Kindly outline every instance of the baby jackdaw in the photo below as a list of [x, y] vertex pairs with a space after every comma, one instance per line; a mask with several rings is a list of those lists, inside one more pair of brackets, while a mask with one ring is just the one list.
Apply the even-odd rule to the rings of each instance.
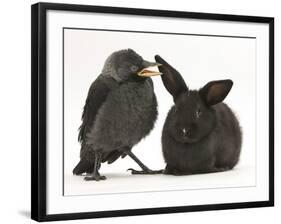
[[138, 143], [143, 138], [149, 134], [153, 127], [158, 114], [157, 109], [157, 102], [153, 87], [153, 83], [150, 76], [161, 75], [161, 73], [148, 70], [148, 68], [161, 65], [154, 62], [148, 62], [131, 49], [116, 51], [108, 57], [103, 68], [102, 72], [92, 84], [89, 90], [82, 116], [82, 126], [81, 124], [78, 138], [81, 143], [80, 161], [73, 171], [73, 174], [78, 175], [85, 173], [91, 174], [83, 179], [88, 180], [105, 180], [105, 176], [100, 176], [99, 169], [102, 162], [112, 163], [120, 157], [124, 157], [127, 155], [133, 159], [142, 169], [141, 171], [130, 169], [133, 174], [148, 174], [161, 173], [161, 170], [157, 171], [151, 170], [140, 161], [132, 152], [132, 147]]

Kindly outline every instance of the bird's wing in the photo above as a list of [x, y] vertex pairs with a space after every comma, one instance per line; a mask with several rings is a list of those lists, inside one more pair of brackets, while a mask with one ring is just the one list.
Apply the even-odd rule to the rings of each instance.
[[105, 77], [100, 75], [92, 84], [88, 92], [88, 95], [83, 109], [82, 118], [82, 123], [79, 129], [78, 139], [82, 144], [86, 138], [87, 132], [88, 134], [91, 128], [94, 124], [95, 118], [98, 111], [101, 106], [105, 101], [108, 95], [112, 89], [118, 85], [115, 80], [109, 77]]

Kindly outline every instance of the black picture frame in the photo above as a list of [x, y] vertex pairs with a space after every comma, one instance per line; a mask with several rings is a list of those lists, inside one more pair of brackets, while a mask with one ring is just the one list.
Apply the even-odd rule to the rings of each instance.
[[[32, 4], [31, 17], [31, 39], [32, 43], [31, 48], [31, 93], [32, 97], [31, 102], [32, 151], [31, 158], [32, 163], [31, 166], [31, 218], [38, 221], [48, 221], [108, 217], [152, 214], [215, 210], [245, 208], [274, 206], [274, 18], [268, 17], [263, 17], [219, 14], [200, 13], [177, 11], [170, 11], [130, 8], [108, 7], [97, 6], [66, 4], [42, 3]], [[219, 204], [189, 206], [167, 207], [143, 209], [122, 210], [95, 212], [60, 214], [50, 215], [46, 214], [46, 142], [46, 127], [47, 129], [46, 111], [47, 107], [46, 102], [46, 62], [46, 12], [49, 10], [57, 10], [81, 12], [95, 12], [116, 14], [150, 16], [158, 17], [185, 18], [242, 22], [249, 22], [269, 24], [269, 200], [265, 201]]]

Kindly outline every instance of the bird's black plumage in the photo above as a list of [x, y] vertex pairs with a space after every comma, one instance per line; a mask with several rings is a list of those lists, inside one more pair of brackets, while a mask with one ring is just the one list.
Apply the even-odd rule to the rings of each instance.
[[[144, 171], [140, 173], [153, 173], [132, 154], [131, 149], [136, 144], [152, 130], [155, 121], [157, 117], [157, 103], [153, 88], [152, 80], [148, 77], [142, 77], [138, 75], [145, 68], [150, 65], [156, 65], [156, 63], [150, 63], [144, 60], [132, 50], [128, 49], [115, 52], [106, 60], [102, 73], [92, 84], [89, 90], [82, 115], [82, 124], [79, 131], [78, 139], [81, 143], [80, 161], [73, 171], [74, 174], [93, 173], [89, 179], [99, 180], [101, 177], [98, 172], [101, 162], [105, 162], [112, 163], [120, 157], [124, 157], [128, 155], [138, 163]], [[139, 173], [137, 170], [132, 173]]]
[[[94, 122], [98, 110], [102, 104], [105, 100], [107, 96], [110, 91], [110, 88], [103, 82], [101, 78], [97, 78], [92, 84], [88, 92], [88, 95], [83, 109], [82, 118], [82, 123], [79, 129], [78, 139], [81, 143], [82, 142], [86, 139], [86, 135], [89, 131]], [[110, 82], [112, 78], [109, 77], [108, 80]], [[111, 83], [114, 83], [113, 79]]]
[[[92, 173], [94, 168], [91, 159], [87, 158], [86, 154], [87, 154], [86, 136], [90, 131], [91, 128], [94, 124], [95, 119], [98, 111], [101, 106], [106, 99], [107, 96], [114, 87], [118, 87], [114, 80], [110, 77], [105, 77], [99, 76], [92, 84], [89, 89], [82, 115], [82, 123], [79, 128], [78, 141], [81, 142], [81, 147], [80, 154], [81, 160], [74, 169], [73, 173], [78, 175], [84, 173], [84, 172], [88, 173]], [[112, 160], [112, 156], [116, 157], [116, 153], [121, 154], [117, 151], [113, 154], [107, 155], [107, 157], [103, 159], [103, 162], [109, 161], [113, 162]], [[104, 78], [107, 81], [103, 81]], [[114, 160], [119, 158], [119, 157]]]

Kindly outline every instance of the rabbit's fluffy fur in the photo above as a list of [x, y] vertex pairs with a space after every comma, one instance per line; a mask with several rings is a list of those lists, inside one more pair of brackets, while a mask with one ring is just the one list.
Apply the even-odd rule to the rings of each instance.
[[156, 62], [163, 64], [158, 69], [163, 73], [162, 78], [163, 83], [169, 93], [173, 96], [175, 104], [170, 110], [167, 116], [162, 133], [162, 145], [163, 155], [166, 163], [165, 174], [179, 175], [183, 175], [224, 171], [231, 169], [238, 163], [241, 149], [242, 137], [240, 125], [235, 115], [232, 111], [226, 104], [222, 102], [232, 88], [233, 82], [230, 80], [220, 80], [210, 82], [199, 90], [189, 90], [180, 74], [175, 69], [159, 56], [155, 56]]

